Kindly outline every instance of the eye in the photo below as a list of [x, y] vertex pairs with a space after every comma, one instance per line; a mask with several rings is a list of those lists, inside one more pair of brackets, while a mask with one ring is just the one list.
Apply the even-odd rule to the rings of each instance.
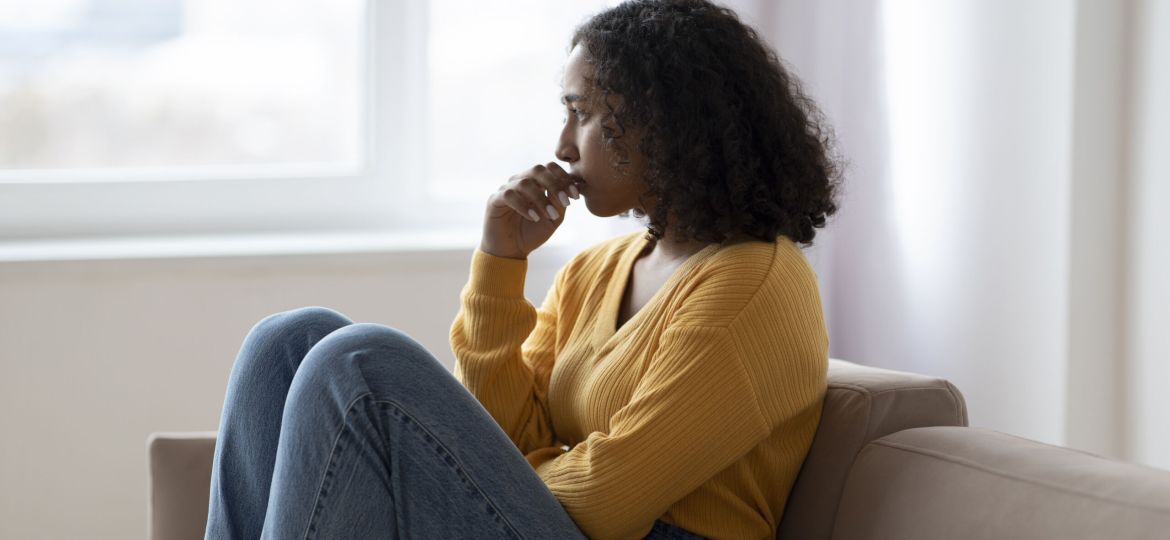
[[[572, 107], [566, 107], [565, 111], [569, 114], [573, 115], [577, 122], [582, 122], [589, 114], [578, 108]], [[562, 123], [567, 123], [569, 118], [568, 115], [562, 116]]]

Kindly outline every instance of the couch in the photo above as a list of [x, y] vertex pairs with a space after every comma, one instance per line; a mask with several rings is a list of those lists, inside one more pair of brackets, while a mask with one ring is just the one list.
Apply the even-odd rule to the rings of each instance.
[[[990, 430], [969, 427], [964, 399], [956, 386], [940, 378], [863, 366], [836, 359], [830, 361], [822, 421], [791, 493], [777, 533], [777, 538], [854, 540], [859, 539], [1170, 539], [1170, 472], [1115, 461]], [[181, 540], [203, 538], [216, 432], [154, 433], [148, 436], [149, 496], [149, 528], [151, 540]]]

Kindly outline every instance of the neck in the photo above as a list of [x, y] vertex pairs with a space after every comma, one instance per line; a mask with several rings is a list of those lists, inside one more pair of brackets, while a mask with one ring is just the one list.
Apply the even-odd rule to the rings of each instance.
[[661, 261], [674, 261], [684, 259], [706, 247], [710, 243], [692, 239], [685, 241], [680, 240], [668, 230], [664, 234], [662, 238], [654, 242], [649, 255]]

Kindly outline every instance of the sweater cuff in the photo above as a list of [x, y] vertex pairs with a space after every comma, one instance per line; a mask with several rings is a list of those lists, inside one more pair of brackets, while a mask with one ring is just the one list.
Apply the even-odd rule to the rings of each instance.
[[472, 257], [469, 285], [471, 291], [488, 296], [510, 298], [523, 298], [525, 279], [527, 267], [527, 259], [512, 259], [491, 255], [477, 248]]

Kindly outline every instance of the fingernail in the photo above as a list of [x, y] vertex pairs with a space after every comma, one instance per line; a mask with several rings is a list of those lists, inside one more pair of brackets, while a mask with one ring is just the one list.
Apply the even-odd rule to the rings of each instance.
[[559, 218], [559, 214], [556, 210], [552, 205], [546, 205], [546, 211], [548, 212], [550, 219], [555, 220]]
[[536, 211], [532, 209], [529, 209], [528, 213], [532, 221], [536, 222], [540, 222], [540, 217]]
[[558, 197], [562, 204], [562, 205], [567, 206], [570, 204], [569, 199], [565, 192], [561, 191], [562, 192], [558, 192]]
[[569, 188], [572, 195], [574, 199], [575, 199], [579, 198], [580, 194], [579, 190], [578, 189], [575, 185], [570, 185]]

